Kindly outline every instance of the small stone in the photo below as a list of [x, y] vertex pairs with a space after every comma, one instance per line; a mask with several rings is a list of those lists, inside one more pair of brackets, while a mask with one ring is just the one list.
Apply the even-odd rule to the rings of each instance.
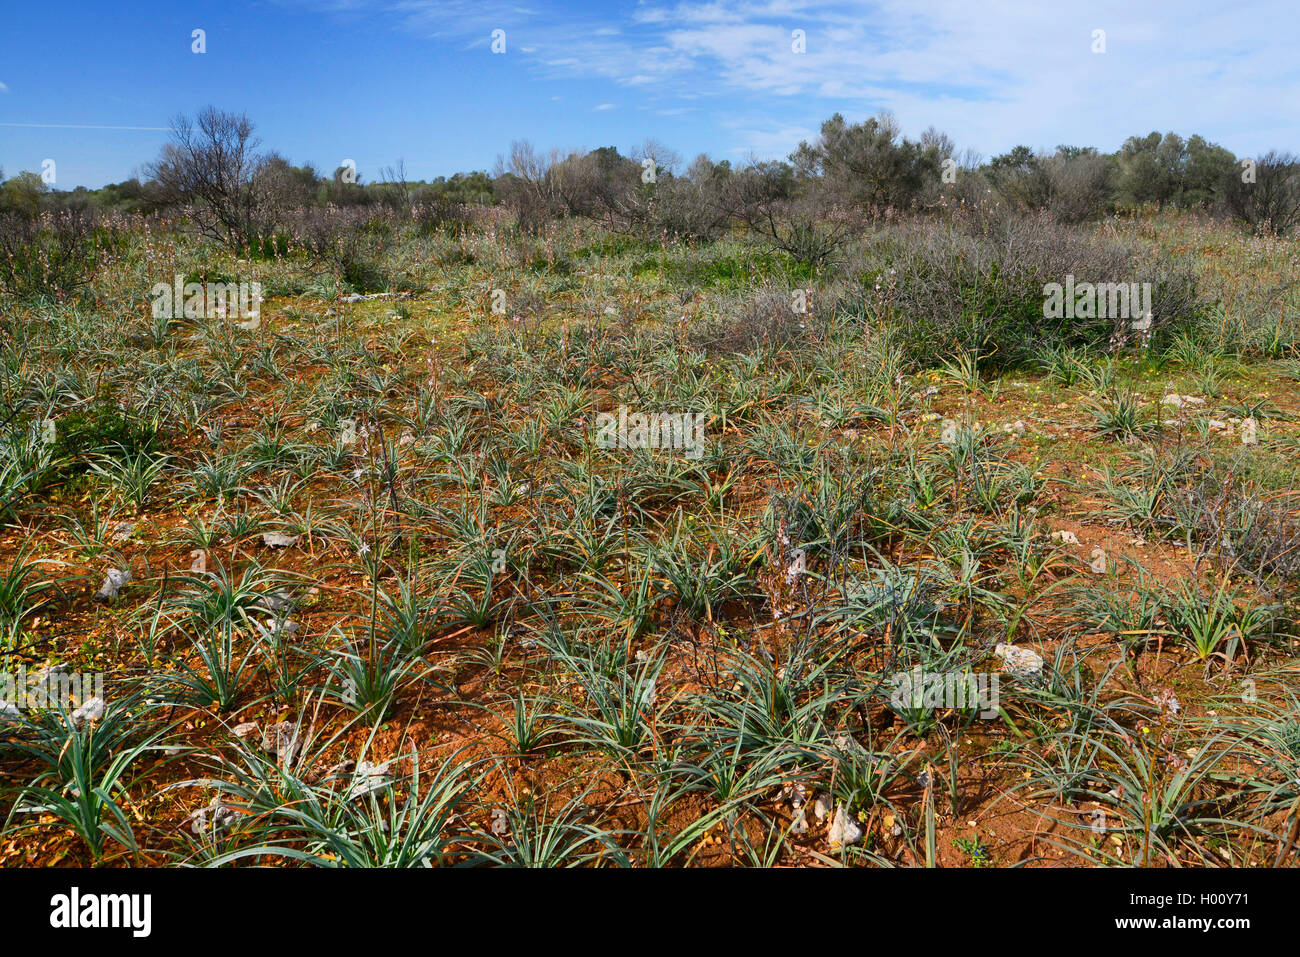
[[1007, 643], [998, 643], [995, 648], [994, 652], [997, 657], [1003, 660], [1003, 670], [1015, 675], [1023, 677], [1035, 677], [1041, 674], [1044, 662], [1042, 656], [1031, 649], [1018, 647]]
[[258, 723], [254, 721], [240, 723], [231, 730], [234, 736], [242, 740], [248, 739], [257, 733], [259, 729]]
[[831, 796], [824, 794], [820, 794], [814, 799], [813, 806], [814, 815], [819, 822], [824, 821], [829, 816], [831, 807], [833, 802]]
[[1251, 417], [1243, 420], [1241, 424], [1241, 440], [1243, 445], [1253, 446], [1258, 444], [1258, 437], [1257, 432], [1258, 426], [1255, 418]]
[[1071, 531], [1065, 529], [1056, 531], [1051, 534], [1051, 538], [1063, 544], [1070, 545], [1078, 545], [1079, 541], [1076, 535]]
[[277, 615], [290, 607], [292, 600], [288, 593], [281, 591], [269, 592], [259, 596], [256, 603], [270, 613]]
[[355, 773], [357, 766], [356, 762], [351, 759], [344, 759], [331, 767], [323, 776], [323, 780], [335, 780], [351, 776]]
[[121, 588], [133, 579], [130, 569], [110, 569], [106, 574], [104, 581], [99, 590], [94, 597], [98, 600], [107, 600], [116, 598]]
[[113, 540], [121, 542], [129, 539], [135, 530], [135, 526], [131, 523], [127, 522], [121, 522], [116, 525], [112, 533]]
[[287, 721], [281, 721], [271, 727], [263, 734], [262, 743], [262, 749], [286, 763], [292, 762], [299, 746], [297, 727], [293, 722]]
[[860, 824], [849, 815], [844, 805], [840, 803], [836, 810], [835, 815], [828, 832], [828, 842], [831, 849], [835, 850], [855, 844], [862, 839], [864, 832]]
[[234, 825], [238, 818], [238, 812], [232, 807], [221, 802], [218, 797], [214, 797], [207, 807], [197, 809], [190, 814], [187, 819], [195, 836], [205, 837], [218, 834]]
[[354, 800], [375, 792], [385, 790], [392, 782], [392, 778], [387, 772], [388, 764], [377, 765], [362, 760], [356, 766], [354, 778], [347, 792], [347, 799]]
[[89, 720], [94, 721], [102, 718], [106, 709], [106, 702], [101, 698], [97, 696], [90, 698], [72, 713], [71, 718], [74, 726], [78, 726], [84, 721]]
[[866, 753], [866, 749], [851, 735], [847, 733], [840, 733], [835, 737], [834, 742], [836, 749], [842, 752], [857, 753]]
[[296, 544], [299, 540], [299, 536], [274, 531], [261, 534], [263, 543], [269, 547], [277, 548], [282, 547], [290, 547]]

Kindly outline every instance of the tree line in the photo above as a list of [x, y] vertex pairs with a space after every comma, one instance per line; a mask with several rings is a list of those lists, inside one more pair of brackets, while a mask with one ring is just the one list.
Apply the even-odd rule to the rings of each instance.
[[1293, 153], [1275, 150], [1245, 158], [1201, 137], [1156, 132], [1128, 138], [1114, 154], [1067, 144], [1048, 152], [1020, 146], [986, 161], [969, 151], [960, 155], [950, 137], [930, 127], [916, 140], [903, 135], [895, 118], [886, 112], [853, 124], [838, 113], [824, 122], [815, 140], [803, 142], [784, 160], [715, 161], [703, 153], [688, 164], [653, 139], [625, 156], [612, 145], [592, 150], [542, 152], [526, 141], [514, 142], [492, 171], [475, 171], [411, 182], [401, 162], [384, 170], [378, 180], [367, 183], [348, 165], [325, 174], [311, 164], [296, 166], [276, 151], [263, 151], [248, 116], [208, 107], [193, 117], [178, 117], [159, 156], [136, 177], [95, 190], [56, 191], [37, 174], [24, 171], [0, 184], [0, 215], [30, 218], [58, 211], [182, 212], [203, 234], [235, 246], [286, 228], [307, 209], [385, 208], [408, 214], [418, 209], [437, 226], [461, 221], [458, 208], [506, 205], [525, 230], [537, 230], [562, 217], [582, 216], [601, 220], [613, 228], [688, 240], [708, 240], [741, 223], [802, 259], [816, 263], [859, 216], [921, 213], [992, 204], [1018, 211], [1043, 211], [1064, 222], [1083, 222], [1126, 210], [1154, 206], [1205, 210], [1236, 218], [1256, 231], [1286, 234], [1300, 222], [1300, 162]]

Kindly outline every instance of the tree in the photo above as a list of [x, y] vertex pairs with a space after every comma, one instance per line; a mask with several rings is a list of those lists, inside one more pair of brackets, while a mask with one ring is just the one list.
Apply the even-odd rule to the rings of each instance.
[[901, 137], [895, 120], [888, 112], [851, 126], [838, 113], [822, 124], [818, 140], [814, 143], [803, 142], [790, 157], [799, 177], [805, 180], [820, 176], [825, 190], [834, 201], [856, 206], [907, 209], [914, 206], [927, 184], [940, 176], [942, 160], [951, 155], [952, 145], [948, 138], [930, 129], [919, 143]]
[[1059, 146], [1055, 155], [1043, 161], [1048, 187], [1047, 208], [1056, 219], [1066, 222], [1077, 223], [1097, 217], [1109, 211], [1113, 197], [1112, 179], [1113, 157], [1100, 155], [1094, 148]]
[[40, 213], [42, 197], [48, 192], [48, 186], [36, 172], [25, 171], [4, 182], [0, 189], [0, 209], [11, 211], [30, 218], [36, 217]]
[[314, 201], [322, 182], [314, 167], [310, 165], [295, 167], [283, 157], [272, 152], [265, 158], [256, 175], [258, 190], [269, 214], [277, 220], [284, 212], [310, 204]]
[[193, 121], [182, 115], [173, 120], [171, 138], [149, 171], [169, 201], [188, 207], [196, 225], [203, 234], [237, 249], [251, 241], [270, 224], [264, 220], [265, 183], [259, 176], [268, 159], [255, 151], [261, 142], [254, 137], [254, 126], [246, 115], [224, 112], [209, 105]]
[[1197, 135], [1192, 135], [1187, 142], [1186, 157], [1183, 169], [1183, 191], [1181, 200], [1184, 205], [1206, 206], [1212, 204], [1216, 199], [1220, 185], [1226, 176], [1232, 175], [1237, 169], [1235, 157], [1230, 151]]
[[1045, 208], [1052, 197], [1052, 182], [1045, 163], [1046, 158], [1037, 154], [1029, 146], [1019, 145], [1009, 152], [992, 158], [985, 172], [990, 182], [1002, 197], [1009, 202], [1030, 209]]
[[1247, 174], [1252, 171], [1236, 167], [1221, 180], [1219, 195], [1228, 211], [1256, 231], [1284, 235], [1300, 224], [1300, 160], [1294, 154], [1273, 150], [1253, 162], [1253, 178]]
[[1157, 131], [1142, 137], [1131, 137], [1126, 140], [1118, 154], [1117, 198], [1122, 204], [1137, 205], [1150, 203], [1171, 204], [1184, 207], [1208, 204], [1213, 198], [1216, 186], [1234, 163], [1231, 152], [1196, 135], [1185, 141], [1173, 132], [1161, 136]]
[[527, 231], [538, 231], [560, 213], [560, 202], [556, 194], [554, 178], [548, 175], [553, 164], [559, 161], [558, 151], [552, 151], [549, 157], [539, 153], [529, 140], [512, 140], [509, 156], [497, 158], [494, 170], [494, 190], [516, 215], [519, 226]]

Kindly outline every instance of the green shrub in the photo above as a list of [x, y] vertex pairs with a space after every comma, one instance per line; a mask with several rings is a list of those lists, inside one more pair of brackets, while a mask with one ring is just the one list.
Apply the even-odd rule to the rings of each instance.
[[1195, 273], [1181, 261], [1159, 257], [1145, 258], [1141, 251], [1056, 222], [1048, 214], [988, 223], [909, 223], [876, 237], [850, 271], [861, 286], [839, 305], [867, 320], [897, 329], [900, 343], [912, 359], [928, 366], [965, 350], [980, 355], [992, 366], [1019, 365], [1033, 360], [1045, 343], [1078, 348], [1115, 347], [1140, 340], [1127, 318], [1045, 316], [1046, 285], [1065, 284], [1069, 275], [1078, 283], [1150, 283], [1153, 321], [1149, 336], [1163, 339], [1198, 325], [1206, 308], [1196, 286]]
[[57, 419], [53, 458], [66, 462], [65, 469], [79, 471], [89, 467], [90, 456], [106, 454], [125, 457], [143, 452], [155, 452], [162, 446], [157, 422], [146, 422], [130, 417], [112, 399], [100, 398], [85, 407]]

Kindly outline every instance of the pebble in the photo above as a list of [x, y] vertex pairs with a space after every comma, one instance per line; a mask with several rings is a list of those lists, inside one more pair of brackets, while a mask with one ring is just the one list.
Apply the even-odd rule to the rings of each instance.
[[87, 720], [95, 721], [102, 718], [106, 709], [106, 702], [101, 698], [97, 696], [90, 698], [72, 713], [71, 718], [74, 727]]
[[1003, 660], [1004, 670], [1012, 674], [1027, 677], [1034, 677], [1041, 674], [1044, 662], [1042, 656], [1031, 649], [1019, 647], [1005, 643], [998, 643], [994, 652], [997, 657]]
[[107, 600], [115, 598], [122, 587], [133, 579], [133, 575], [129, 569], [110, 569], [106, 574], [104, 581], [99, 590], [94, 597], [98, 600]]
[[281, 721], [271, 727], [263, 734], [262, 743], [262, 749], [286, 763], [291, 762], [297, 752], [299, 744], [296, 724], [289, 721]]
[[218, 797], [214, 797], [209, 805], [191, 812], [187, 819], [192, 831], [196, 836], [205, 837], [210, 834], [215, 834], [227, 829], [234, 825], [238, 818], [238, 812], [232, 807], [221, 802]]
[[835, 850], [858, 843], [864, 835], [864, 831], [860, 824], [849, 815], [844, 805], [840, 803], [836, 810], [834, 819], [828, 831], [828, 842], [831, 849]]

